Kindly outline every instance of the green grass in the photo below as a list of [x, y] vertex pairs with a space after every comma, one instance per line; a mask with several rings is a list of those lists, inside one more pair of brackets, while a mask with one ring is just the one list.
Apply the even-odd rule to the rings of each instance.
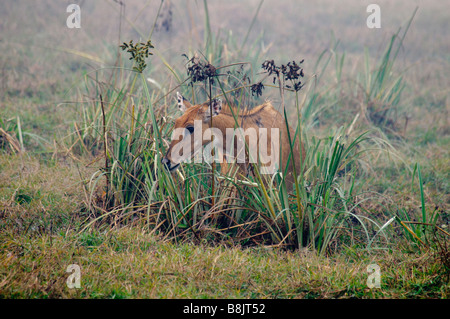
[[[52, 19], [38, 13], [18, 27], [9, 19], [20, 16], [23, 3], [6, 4], [4, 14], [9, 36], [0, 45], [5, 53], [0, 59], [2, 107], [0, 117], [0, 298], [449, 298], [449, 196], [448, 64], [441, 43], [431, 44], [423, 29], [438, 35], [447, 43], [447, 33], [433, 30], [445, 25], [445, 14], [430, 24], [426, 17], [440, 8], [438, 2], [416, 9], [406, 5], [397, 25], [389, 14], [383, 15], [385, 39], [374, 44], [372, 35], [347, 23], [354, 12], [335, 8], [327, 1], [313, 8], [305, 3], [301, 6], [310, 13], [300, 28], [288, 28], [298, 18], [289, 2], [275, 6], [266, 2], [220, 4], [155, 2], [147, 12], [138, 4], [127, 4], [126, 17], [121, 16], [119, 3], [109, 6], [88, 4], [98, 18], [83, 26], [82, 32], [68, 34]], [[173, 123], [178, 114], [173, 97], [177, 90], [197, 104], [206, 100], [210, 90], [242, 108], [271, 99], [277, 107], [284, 101], [286, 124], [297, 130], [291, 140], [302, 138], [306, 148], [305, 170], [289, 193], [279, 175], [271, 180], [259, 172], [235, 182], [205, 164], [182, 164], [178, 172], [170, 175], [160, 163], [169, 142]], [[305, 86], [297, 93], [261, 73], [261, 63], [270, 58], [281, 64], [305, 58]], [[195, 53], [219, 69], [212, 86], [206, 81], [189, 85], [184, 54], [191, 58]], [[152, 39], [151, 56], [146, 60], [147, 66], [140, 74], [118, 44]], [[82, 289], [68, 289], [66, 267], [74, 262], [82, 267]], [[326, 28], [312, 18], [327, 13], [339, 27], [339, 40], [324, 34]], [[375, 262], [381, 269], [381, 289], [367, 288], [367, 266]], [[114, 13], [123, 24], [118, 42], [118, 28], [99, 24]], [[261, 97], [251, 95], [250, 85], [262, 81], [266, 87]], [[26, 31], [38, 27], [46, 29], [35, 42]], [[428, 54], [435, 58], [419, 62], [415, 58]], [[162, 21], [171, 9], [175, 19]], [[114, 36], [97, 37], [114, 29]], [[301, 47], [293, 40], [301, 35]], [[161, 22], [170, 27], [165, 32]]]
[[[171, 243], [130, 228], [103, 233], [95, 232], [78, 235], [74, 233], [50, 237], [45, 235], [33, 239], [11, 238], [2, 234], [2, 249], [5, 253], [0, 272], [3, 279], [0, 294], [3, 298], [196, 298], [448, 298], [449, 288], [445, 283], [440, 263], [431, 255], [394, 253], [367, 253], [355, 252], [329, 258], [321, 257], [306, 251], [290, 252], [260, 248], [256, 249], [244, 249], [237, 247], [212, 246], [207, 244]], [[81, 289], [70, 289], [65, 285], [68, 275], [65, 271], [69, 264], [78, 264], [81, 269]], [[367, 265], [377, 263], [381, 269], [381, 288], [367, 289]]]

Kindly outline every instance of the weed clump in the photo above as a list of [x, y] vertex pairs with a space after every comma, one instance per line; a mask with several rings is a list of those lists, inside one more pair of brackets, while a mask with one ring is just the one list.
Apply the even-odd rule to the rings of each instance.
[[273, 75], [273, 84], [275, 84], [276, 80], [280, 80], [280, 72], [283, 76], [283, 81], [291, 81], [292, 85], [285, 85], [286, 88], [296, 90], [294, 91], [299, 91], [303, 86], [301, 79], [304, 77], [304, 73], [303, 69], [300, 65], [304, 62], [303, 58], [300, 62], [293, 61], [289, 62], [285, 65], [277, 66], [273, 60], [267, 60], [262, 64], [262, 68], [268, 73], [268, 77]]
[[252, 96], [256, 95], [257, 97], [262, 95], [262, 92], [264, 89], [265, 88], [262, 82], [261, 81], [257, 83], [252, 85], [251, 88]]
[[208, 62], [203, 61], [197, 56], [199, 55], [194, 55], [190, 60], [189, 58], [188, 64], [191, 64], [187, 68], [187, 74], [191, 80], [190, 84], [192, 85], [197, 82], [202, 82], [210, 78], [212, 85], [214, 82], [214, 77], [218, 74], [215, 66]]
[[120, 47], [124, 52], [125, 50], [131, 54], [130, 60], [134, 60], [137, 64], [137, 66], [134, 66], [133, 69], [141, 74], [147, 65], [145, 59], [150, 55], [154, 55], [149, 50], [154, 47], [149, 39], [146, 43], [142, 42], [133, 44], [133, 39], [128, 43], [123, 43]]

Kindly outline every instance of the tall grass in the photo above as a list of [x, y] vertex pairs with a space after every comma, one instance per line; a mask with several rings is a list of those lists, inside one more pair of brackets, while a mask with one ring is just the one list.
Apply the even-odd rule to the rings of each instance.
[[18, 117], [15, 119], [6, 119], [0, 118], [0, 149], [4, 149], [9, 152], [16, 153], [21, 153], [25, 150], [23, 142], [23, 135], [20, 122], [20, 118]]
[[[173, 175], [162, 166], [161, 161], [169, 142], [173, 123], [169, 118], [176, 111], [171, 96], [178, 89], [191, 101], [199, 103], [218, 95], [235, 104], [241, 113], [259, 100], [253, 100], [250, 89], [261, 63], [262, 52], [251, 45], [245, 50], [248, 35], [240, 45], [231, 38], [212, 33], [207, 6], [205, 1], [205, 32], [203, 48], [196, 54], [216, 67], [214, 82], [192, 83], [192, 79], [181, 76], [184, 72], [169, 65], [155, 44], [155, 56], [150, 57], [149, 77], [137, 69], [125, 68], [123, 64], [108, 70], [110, 82], [103, 83], [104, 70], [97, 70], [85, 79], [85, 95], [94, 97], [79, 106], [81, 110], [80, 121], [73, 124], [67, 139], [68, 150], [74, 154], [90, 154], [95, 162], [104, 156], [105, 163], [87, 182], [88, 206], [92, 216], [86, 228], [95, 223], [103, 226], [137, 224], [150, 232], [156, 232], [175, 240], [208, 240], [243, 245], [261, 245], [292, 248], [307, 247], [324, 255], [346, 245], [360, 245], [370, 250], [374, 243], [393, 221], [394, 215], [388, 216], [388, 220], [380, 220], [361, 206], [366, 200], [361, 190], [364, 183], [364, 167], [370, 165], [367, 154], [381, 139], [374, 141], [367, 131], [357, 131], [354, 125], [359, 116], [323, 137], [311, 136], [310, 131], [321, 112], [334, 110], [340, 93], [345, 54], [339, 56], [335, 49], [323, 52], [317, 59], [313, 76], [309, 77], [304, 88], [299, 92], [266, 82], [265, 87], [280, 94], [281, 101], [294, 104], [283, 109], [286, 126], [294, 128], [295, 135], [289, 136], [292, 159], [294, 141], [299, 140], [305, 142], [306, 156], [301, 166], [295, 168], [297, 177], [293, 191], [289, 191], [282, 174], [264, 175], [257, 165], [252, 165], [252, 174], [238, 178], [234, 169], [224, 177], [214, 166], [207, 163], [182, 165]], [[365, 66], [360, 86], [364, 91], [367, 110], [373, 105], [383, 104], [383, 110], [372, 111], [373, 125], [387, 125], [392, 114], [396, 114], [404, 84], [401, 76], [392, 78], [392, 67], [398, 52], [392, 54], [398, 33], [391, 40], [379, 65], [370, 71], [368, 53], [365, 57]], [[148, 81], [154, 71], [151, 67], [153, 57], [161, 59], [168, 74], [174, 76], [177, 84], [173, 87], [151, 89]], [[318, 85], [335, 57], [336, 85], [318, 89]], [[240, 54], [231, 62], [227, 48]], [[410, 231], [404, 221], [405, 231], [420, 238], [414, 230]], [[380, 114], [382, 122], [373, 120]], [[406, 35], [411, 19], [399, 45]], [[255, 19], [262, 3], [256, 8]]]
[[26, 152], [26, 138], [28, 138], [39, 146], [36, 151], [39, 150], [39, 151], [47, 149], [51, 145], [47, 140], [40, 136], [36, 134], [23, 129], [21, 120], [19, 116], [7, 119], [0, 116], [0, 150], [4, 150], [8, 153], [15, 153], [22, 154]]
[[436, 206], [433, 211], [428, 210], [426, 204], [423, 184], [424, 184], [422, 177], [420, 165], [416, 163], [414, 167], [412, 179], [411, 191], [414, 192], [414, 183], [416, 172], [417, 174], [417, 178], [420, 201], [420, 213], [418, 216], [407, 212], [404, 208], [400, 207], [398, 208], [398, 212], [396, 216], [398, 222], [404, 230], [405, 234], [408, 238], [409, 242], [420, 248], [430, 248], [437, 249], [442, 251], [441, 241], [445, 242], [450, 234], [450, 233], [438, 226], [439, 217], [439, 213]]
[[393, 67], [411, 24], [418, 9], [416, 7], [403, 32], [400, 28], [397, 33], [393, 35], [381, 59], [374, 69], [370, 69], [370, 60], [368, 50], [365, 50], [364, 61], [364, 70], [361, 83], [359, 83], [363, 90], [365, 97], [364, 105], [366, 106], [364, 115], [376, 126], [387, 129], [391, 132], [396, 132], [399, 128], [395, 126], [400, 115], [400, 104], [402, 91], [405, 87], [405, 82], [402, 75], [393, 76]]

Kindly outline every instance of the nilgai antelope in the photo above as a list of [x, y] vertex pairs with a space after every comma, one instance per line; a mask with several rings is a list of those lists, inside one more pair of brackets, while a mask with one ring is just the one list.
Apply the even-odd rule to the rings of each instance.
[[[238, 172], [246, 176], [248, 163], [258, 163], [269, 173], [274, 173], [278, 169], [283, 172], [288, 162], [288, 158], [293, 156], [297, 173], [301, 170], [299, 137], [295, 141], [293, 154], [290, 157], [290, 144], [285, 121], [280, 113], [268, 101], [248, 111], [239, 113], [236, 107], [224, 103], [219, 99], [211, 101], [212, 105], [208, 102], [201, 104], [193, 105], [177, 92], [178, 107], [183, 114], [175, 120], [174, 131], [168, 150], [161, 163], [171, 171], [176, 170], [181, 162], [190, 160], [196, 154], [203, 149], [204, 145], [212, 142], [212, 146], [215, 150], [215, 161], [221, 163], [221, 171], [224, 175], [228, 172], [230, 163], [236, 162], [239, 168]], [[290, 159], [286, 181], [290, 190], [294, 181], [292, 159]], [[294, 131], [290, 129], [290, 138], [294, 140]], [[304, 161], [305, 155], [304, 147], [302, 143], [302, 158]], [[247, 144], [247, 153], [245, 150], [244, 137]]]

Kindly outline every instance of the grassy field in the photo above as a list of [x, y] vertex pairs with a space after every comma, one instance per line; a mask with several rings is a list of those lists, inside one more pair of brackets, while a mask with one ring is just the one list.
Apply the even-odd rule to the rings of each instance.
[[[126, 1], [81, 2], [81, 29], [68, 29], [66, 5], [52, 0], [26, 1], [5, 1], [0, 11], [0, 74], [0, 298], [437, 298], [448, 299], [450, 291], [450, 184], [450, 119], [449, 115], [450, 59], [449, 13], [440, 1], [380, 1], [382, 28], [370, 30], [366, 25], [368, 1], [267, 1]], [[175, 97], [177, 91], [198, 104], [207, 100], [210, 92], [242, 108], [253, 107], [269, 99], [283, 114], [287, 123], [305, 143], [306, 157], [292, 191], [280, 175], [263, 176], [256, 165], [247, 177], [223, 176], [217, 167], [206, 164], [184, 164], [172, 175], [161, 165], [178, 112]], [[67, 287], [68, 265], [77, 264], [81, 270], [80, 288]], [[281, 66], [296, 60], [305, 74], [287, 80]], [[370, 288], [368, 265], [380, 266], [380, 287]], [[280, 77], [269, 76], [261, 66], [269, 59], [280, 67]], [[194, 79], [190, 70], [194, 65], [205, 79]], [[215, 74], [206, 75], [203, 63], [215, 66]], [[264, 84], [261, 96], [252, 91], [252, 85]], [[139, 56], [148, 40], [150, 55]], [[119, 45], [134, 43], [123, 51]]]

